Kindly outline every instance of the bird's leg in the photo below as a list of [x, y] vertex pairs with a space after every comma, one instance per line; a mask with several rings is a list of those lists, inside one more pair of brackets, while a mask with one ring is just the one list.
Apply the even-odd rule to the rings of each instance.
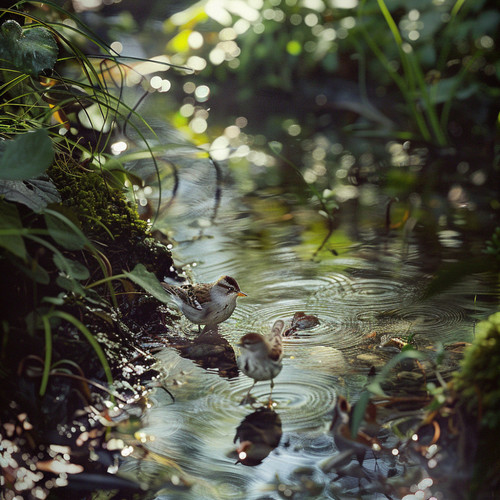
[[271, 379], [270, 386], [270, 393], [268, 403], [268, 408], [271, 409], [272, 409], [272, 403], [273, 405], [272, 397], [272, 393], [274, 386], [274, 379]]
[[253, 389], [256, 383], [255, 379], [254, 381], [248, 392], [246, 397], [248, 398], [252, 389]]
[[252, 385], [249, 389], [246, 395], [241, 402], [240, 405], [246, 404], [250, 403], [250, 404], [254, 402], [254, 398], [250, 396], [250, 393], [256, 383], [255, 379]]

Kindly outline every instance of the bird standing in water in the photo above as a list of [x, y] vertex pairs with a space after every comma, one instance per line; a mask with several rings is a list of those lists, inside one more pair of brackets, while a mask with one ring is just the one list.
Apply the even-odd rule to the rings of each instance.
[[250, 393], [257, 381], [271, 380], [271, 390], [269, 398], [269, 405], [271, 405], [272, 392], [274, 385], [274, 379], [280, 372], [282, 368], [283, 345], [282, 336], [282, 332], [284, 325], [284, 321], [278, 320], [273, 325], [270, 335], [266, 336], [256, 333], [248, 333], [241, 338], [238, 345], [241, 349], [241, 353], [237, 361], [239, 369], [246, 375], [254, 380], [254, 381], [242, 403], [243, 404], [250, 402]]
[[166, 292], [170, 294], [184, 315], [192, 322], [198, 325], [199, 332], [200, 330], [200, 325], [206, 325], [207, 328], [221, 323], [229, 318], [235, 309], [237, 298], [247, 296], [240, 289], [238, 284], [235, 279], [229, 276], [223, 276], [215, 282], [211, 283], [188, 284], [179, 286], [165, 283], [161, 283]]

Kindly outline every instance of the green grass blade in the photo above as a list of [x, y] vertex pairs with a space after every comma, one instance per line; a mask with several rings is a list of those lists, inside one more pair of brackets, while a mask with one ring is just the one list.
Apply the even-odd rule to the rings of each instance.
[[42, 379], [39, 391], [40, 396], [44, 396], [47, 386], [49, 378], [51, 368], [52, 356], [52, 332], [50, 323], [49, 319], [49, 315], [43, 315], [42, 319], [44, 327], [45, 339], [45, 353], [44, 366], [43, 370]]
[[[84, 335], [86, 339], [95, 351], [104, 370], [108, 384], [111, 388], [113, 385], [113, 379], [110, 367], [105, 355], [101, 347], [93, 335], [86, 326], [73, 316], [63, 311], [53, 311], [47, 316], [52, 317], [58, 317], [72, 324]], [[115, 399], [111, 396], [113, 401]]]

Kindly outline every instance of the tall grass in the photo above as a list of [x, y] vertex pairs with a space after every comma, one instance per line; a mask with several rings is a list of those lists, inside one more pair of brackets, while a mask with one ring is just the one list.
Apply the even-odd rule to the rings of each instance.
[[[447, 115], [446, 120], [440, 119], [436, 104], [432, 98], [433, 87], [427, 84], [422, 66], [411, 45], [403, 40], [401, 33], [384, 0], [377, 0], [378, 7], [392, 35], [397, 48], [402, 70], [402, 76], [392, 66], [389, 60], [381, 48], [369, 33], [364, 24], [360, 22], [360, 29], [368, 45], [384, 69], [398, 87], [406, 103], [410, 115], [423, 140], [430, 143], [434, 143], [442, 147], [448, 145], [448, 139], [446, 133]], [[362, 0], [358, 8], [358, 16], [362, 21], [365, 17], [365, 5], [367, 0]]]

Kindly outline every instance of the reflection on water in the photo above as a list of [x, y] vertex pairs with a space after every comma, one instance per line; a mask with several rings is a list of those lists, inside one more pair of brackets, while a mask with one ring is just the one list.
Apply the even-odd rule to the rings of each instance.
[[246, 416], [239, 425], [236, 430], [236, 434], [234, 438], [234, 442], [239, 442], [236, 451], [237, 462], [249, 466], [259, 465], [279, 444], [282, 436], [282, 424], [279, 415], [273, 410], [266, 407], [261, 407], [254, 412]]
[[[414, 477], [406, 477], [396, 452], [364, 454], [361, 468], [356, 453], [329, 429], [341, 394], [352, 402], [357, 400], [364, 384], [396, 354], [390, 346], [408, 340], [432, 357], [438, 345], [472, 340], [476, 320], [496, 310], [490, 284], [474, 277], [437, 298], [424, 299], [423, 293], [430, 278], [428, 267], [435, 265], [425, 261], [415, 241], [386, 237], [381, 244], [336, 243], [337, 256], [326, 250], [316, 260], [311, 259], [315, 247], [302, 239], [319, 222], [316, 212], [296, 207], [287, 218], [279, 196], [273, 195], [266, 217], [258, 200], [259, 213], [253, 215], [251, 206], [234, 192], [224, 192], [217, 224], [210, 226], [202, 213], [189, 214], [183, 207], [182, 193], [191, 199], [214, 174], [209, 170], [196, 174], [192, 171], [163, 224], [174, 231], [176, 262], [192, 264], [185, 269], [194, 281], [209, 282], [224, 274], [234, 276], [249, 296], [240, 300], [234, 314], [215, 331], [198, 336], [192, 325], [184, 319], [180, 330], [162, 338], [167, 346], [158, 355], [164, 376], [163, 383], [175, 397], [174, 403], [159, 391], [152, 396], [152, 407], [144, 417], [142, 433], [146, 448], [158, 458], [137, 463], [131, 459], [120, 469], [141, 479], [161, 499], [172, 498], [171, 491], [180, 499], [217, 498], [397, 498], [397, 491], [406, 491], [424, 477], [423, 468], [412, 469]], [[268, 333], [277, 320], [285, 322], [283, 369], [275, 380], [272, 408], [257, 408], [268, 403], [269, 381], [258, 382], [252, 393], [258, 402], [253, 406], [239, 404], [253, 381], [239, 374], [236, 365], [238, 339], [248, 332]], [[401, 365], [396, 383], [405, 388], [412, 377], [421, 385], [423, 376]], [[398, 443], [383, 443], [390, 450]], [[348, 234], [340, 225], [339, 233]]]

